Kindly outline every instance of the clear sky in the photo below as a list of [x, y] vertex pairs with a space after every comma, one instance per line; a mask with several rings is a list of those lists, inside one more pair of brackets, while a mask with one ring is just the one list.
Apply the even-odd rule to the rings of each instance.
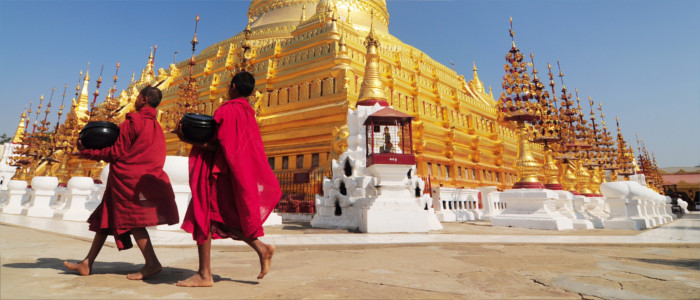
[[[566, 86], [572, 93], [576, 87], [583, 101], [589, 97], [602, 103], [609, 129], [615, 130], [615, 116], [619, 117], [624, 137], [636, 150], [635, 133], [642, 139], [661, 167], [700, 165], [700, 0], [476, 0], [430, 1], [386, 0], [390, 15], [390, 32], [405, 42], [420, 49], [434, 59], [448, 66], [454, 61], [454, 69], [468, 79], [472, 78], [472, 63], [476, 63], [479, 75], [486, 87], [491, 86], [496, 97], [500, 94], [504, 57], [510, 47], [508, 17], [513, 16], [516, 44], [526, 55], [532, 52], [541, 78], [545, 78], [547, 62], [560, 61]], [[166, 68], [173, 60], [176, 50], [178, 62], [190, 56], [195, 14], [200, 14], [198, 50], [234, 35], [245, 28], [248, 0], [230, 1], [178, 1], [156, 0], [147, 1], [79, 0], [0, 0], [0, 133], [14, 134], [22, 111], [31, 99], [36, 103], [43, 93], [47, 102], [53, 86], [57, 87], [49, 120], [55, 120], [64, 85], [69, 84], [65, 103], [68, 108], [81, 70], [85, 70], [89, 61], [91, 77], [95, 79], [104, 64], [103, 82], [98, 102], [102, 101], [112, 83], [116, 62], [120, 61], [118, 91], [128, 86], [132, 72], [139, 76], [146, 63], [151, 46], [157, 43], [156, 68]], [[90, 83], [90, 92], [94, 92], [94, 82]]]

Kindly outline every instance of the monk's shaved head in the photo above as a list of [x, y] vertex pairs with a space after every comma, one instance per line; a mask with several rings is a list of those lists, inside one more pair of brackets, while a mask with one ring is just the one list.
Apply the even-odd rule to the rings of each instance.
[[235, 86], [235, 88], [239, 96], [246, 97], [252, 94], [255, 87], [255, 80], [254, 76], [250, 73], [246, 71], [242, 71], [236, 74], [235, 74], [231, 81], [229, 88], [230, 89]]
[[162, 98], [162, 94], [161, 90], [155, 87], [147, 86], [141, 90], [139, 94], [147, 99], [148, 104], [152, 107], [155, 108], [160, 104]]

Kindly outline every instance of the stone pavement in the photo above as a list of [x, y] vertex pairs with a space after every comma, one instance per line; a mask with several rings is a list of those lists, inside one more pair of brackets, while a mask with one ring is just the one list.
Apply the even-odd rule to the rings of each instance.
[[643, 231], [587, 230], [551, 231], [495, 227], [486, 222], [444, 223], [445, 230], [422, 234], [365, 234], [336, 230], [311, 229], [306, 222], [286, 222], [281, 226], [267, 227], [264, 241], [278, 246], [271, 271], [265, 279], [257, 281], [257, 257], [247, 246], [230, 240], [216, 241], [212, 256], [216, 285], [212, 288], [179, 288], [173, 284], [192, 275], [197, 267], [196, 248], [189, 235], [180, 231], [149, 230], [164, 270], [146, 281], [128, 281], [123, 276], [140, 268], [144, 260], [138, 250], [117, 252], [110, 239], [98, 258], [91, 276], [82, 277], [66, 271], [61, 264], [65, 260], [81, 260], [87, 252], [93, 235], [85, 223], [0, 214], [0, 299], [40, 298], [44, 299], [147, 298], [222, 299], [239, 298], [330, 299], [384, 298], [495, 299], [511, 298], [620, 299], [700, 299], [700, 214], [693, 213], [661, 227]]

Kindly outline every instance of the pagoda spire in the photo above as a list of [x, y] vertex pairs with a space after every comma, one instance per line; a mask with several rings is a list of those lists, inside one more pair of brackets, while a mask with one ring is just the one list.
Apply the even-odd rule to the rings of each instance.
[[41, 110], [43, 106], [44, 95], [42, 94], [40, 98], [40, 101], [35, 113], [36, 115], [35, 119], [33, 124], [32, 135], [36, 132], [36, 129], [38, 124], [38, 120], [40, 116]]
[[154, 62], [155, 52], [157, 48], [157, 43], [151, 50], [146, 67], [143, 69], [140, 77], [139, 82], [149, 82], [155, 79], [155, 74], [153, 70], [154, 68]]
[[473, 79], [469, 81], [469, 86], [477, 92], [482, 93], [484, 93], [484, 87], [478, 76], [477, 69], [475, 62], [473, 62]]
[[617, 158], [619, 169], [620, 170], [619, 174], [625, 176], [625, 180], [629, 180], [629, 175], [633, 175], [635, 173], [634, 166], [634, 158], [633, 153], [630, 157], [630, 155], [633, 151], [630, 144], [629, 150], [628, 148], [620, 128], [619, 119], [620, 118], [616, 117], [617, 133], [617, 139], [618, 147]]
[[78, 123], [82, 125], [87, 121], [89, 117], [88, 113], [89, 113], [89, 99], [88, 85], [90, 80], [89, 69], [87, 69], [85, 77], [83, 81], [82, 87], [77, 97], [77, 101], [75, 109], [75, 113], [78, 118]]
[[[534, 55], [530, 53], [532, 68], [532, 87], [530, 90], [539, 104], [540, 108], [539, 110], [540, 120], [532, 125], [535, 127], [533, 142], [542, 143], [544, 155], [543, 171], [545, 175], [545, 188], [552, 190], [564, 190], [558, 178], [559, 168], [556, 164], [556, 160], [554, 157], [554, 152], [551, 146], [560, 139], [559, 132], [559, 120], [558, 112], [550, 97], [550, 93], [546, 89], [545, 84], [539, 80], [534, 62]], [[549, 71], [550, 85], [552, 88], [552, 95], [556, 104], [556, 96], [554, 88], [553, 77], [551, 71], [551, 67], [548, 63]]]
[[22, 136], [24, 135], [25, 131], [25, 123], [27, 116], [27, 108], [26, 105], [22, 114], [21, 113], [21, 118], [17, 127], [17, 129], [13, 138], [11, 142], [14, 144], [18, 144], [22, 142]]
[[[527, 68], [529, 63], [523, 62], [524, 55], [513, 44], [505, 57], [506, 63], [504, 67], [505, 75], [502, 82], [503, 91], [498, 100], [497, 108], [501, 113], [503, 121], [511, 121], [515, 122], [518, 139], [517, 154], [514, 169], [516, 170], [518, 181], [513, 184], [513, 189], [526, 188], [543, 189], [544, 185], [538, 181], [537, 175], [541, 172], [542, 164], [535, 159], [531, 150], [530, 131], [528, 124], [537, 124], [541, 118], [540, 114], [541, 108], [537, 98], [540, 94], [533, 93], [536, 88], [531, 81]], [[512, 17], [510, 23], [510, 37], [514, 39], [514, 33], [512, 29]]]
[[379, 69], [379, 57], [378, 48], [381, 46], [379, 40], [374, 31], [373, 22], [374, 11], [372, 11], [371, 16], [372, 20], [369, 32], [364, 42], [365, 47], [367, 48], [366, 63], [363, 82], [362, 81], [358, 99], [358, 105], [374, 105], [374, 103], [379, 103], [383, 106], [388, 106], [387, 98], [384, 92], [383, 85], [381, 81]]
[[602, 142], [601, 142], [604, 147], [602, 148], [603, 154], [603, 169], [613, 171], [617, 168], [615, 160], [614, 161], [615, 156], [613, 155], [615, 151], [613, 139], [610, 132], [607, 127], [605, 120], [605, 115], [604, 115], [601, 101], [598, 104], [598, 110], [600, 111], [600, 115], [602, 127]]

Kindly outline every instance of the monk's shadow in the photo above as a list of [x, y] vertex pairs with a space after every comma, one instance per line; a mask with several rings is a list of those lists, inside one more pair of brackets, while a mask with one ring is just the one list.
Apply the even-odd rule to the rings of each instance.
[[[197, 273], [195, 270], [170, 267], [164, 266], [161, 272], [142, 281], [149, 284], [174, 284], [179, 281], [184, 280]], [[24, 269], [52, 269], [61, 271], [61, 274], [79, 276], [77, 272], [68, 270], [63, 264], [64, 260], [56, 258], [38, 258], [34, 263], [12, 263], [4, 264], [2, 267]], [[106, 274], [114, 274], [126, 276], [127, 274], [136, 272], [142, 268], [144, 264], [136, 264], [125, 262], [107, 262], [95, 261], [91, 275]], [[229, 281], [246, 284], [260, 284], [256, 281], [252, 281], [238, 280], [222, 277], [218, 275], [213, 275], [214, 282], [225, 281]], [[75, 260], [68, 260], [72, 262], [78, 262]]]

